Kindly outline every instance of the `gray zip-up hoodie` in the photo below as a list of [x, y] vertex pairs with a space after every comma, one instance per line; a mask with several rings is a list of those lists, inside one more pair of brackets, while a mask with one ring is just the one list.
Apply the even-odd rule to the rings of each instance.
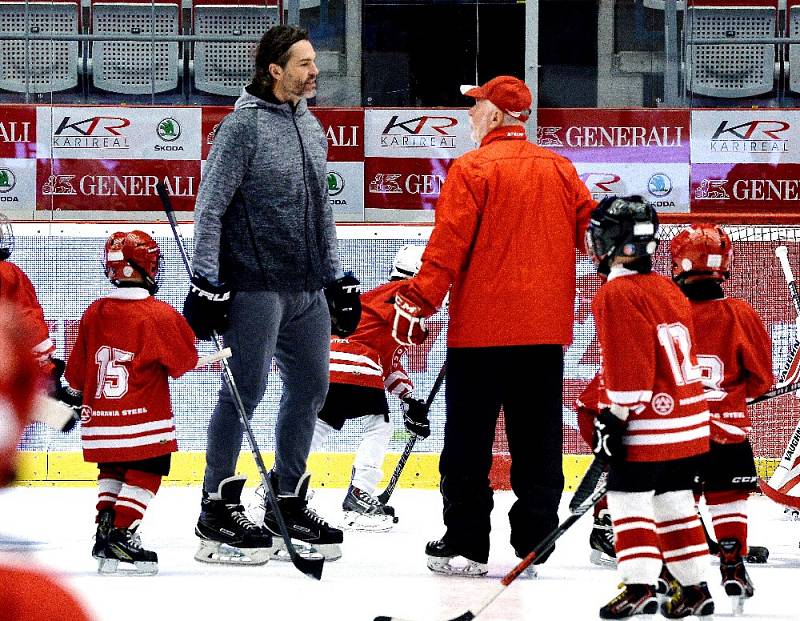
[[289, 103], [278, 104], [266, 101], [243, 90], [232, 111], [220, 125], [204, 169], [195, 208], [193, 272], [216, 284], [223, 282], [240, 291], [313, 291], [321, 288], [340, 275], [335, 225], [327, 190], [327, 139], [319, 122], [309, 110], [305, 98], [293, 109]]

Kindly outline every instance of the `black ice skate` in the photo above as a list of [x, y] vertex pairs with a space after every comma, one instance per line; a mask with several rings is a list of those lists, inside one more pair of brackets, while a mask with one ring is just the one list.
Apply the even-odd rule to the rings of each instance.
[[663, 603], [671, 599], [680, 589], [680, 584], [667, 568], [666, 565], [663, 565], [656, 586], [656, 592], [659, 602]]
[[220, 482], [217, 493], [208, 494], [203, 490], [202, 510], [194, 532], [202, 540], [194, 558], [200, 562], [240, 565], [264, 565], [273, 553], [273, 540], [268, 532], [248, 519], [240, 502], [241, 494], [246, 478], [242, 476], [232, 476]]
[[97, 517], [97, 525], [94, 543], [92, 550], [92, 556], [96, 559], [104, 558], [105, 549], [108, 542], [108, 536], [113, 527], [115, 516], [115, 512], [113, 508], [108, 508], [100, 511]]
[[129, 528], [112, 528], [109, 533], [106, 546], [98, 560], [98, 573], [105, 575], [155, 575], [158, 571], [158, 558], [156, 553], [142, 548], [140, 539], [136, 531], [136, 524]]
[[613, 533], [610, 513], [606, 510], [601, 510], [598, 516], [595, 517], [593, 527], [590, 535], [589, 544], [591, 549], [590, 556], [590, 562], [596, 565], [612, 568], [616, 566], [616, 555], [614, 545], [614, 537]]
[[695, 585], [685, 586], [681, 585], [677, 592], [673, 594], [672, 598], [666, 602], [661, 604], [661, 613], [664, 617], [672, 619], [683, 618], [690, 616], [694, 616], [701, 620], [711, 618], [715, 608], [713, 600], [705, 582]]
[[720, 570], [722, 578], [722, 585], [731, 602], [733, 616], [737, 616], [742, 614], [745, 601], [754, 595], [754, 587], [746, 570], [741, 552], [741, 546], [738, 541], [731, 539], [719, 541], [720, 549]]
[[624, 590], [599, 610], [600, 619], [627, 619], [634, 616], [653, 615], [658, 612], [658, 604], [654, 587], [646, 584], [620, 584], [619, 588]]
[[371, 532], [384, 532], [390, 530], [398, 520], [394, 515], [394, 509], [390, 506], [383, 505], [378, 499], [361, 489], [350, 485], [342, 505], [344, 513], [342, 527], [348, 530]]
[[479, 577], [488, 574], [488, 567], [486, 563], [482, 563], [466, 558], [450, 547], [443, 540], [436, 540], [427, 543], [425, 550], [427, 557], [427, 567], [433, 572], [446, 575], [453, 575], [473, 577]]
[[[304, 556], [321, 554], [326, 560], [333, 561], [338, 560], [342, 554], [340, 545], [343, 541], [343, 532], [331, 526], [307, 505], [307, 494], [311, 474], [306, 474], [301, 477], [293, 494], [278, 493], [277, 477], [270, 472], [272, 487], [278, 494], [277, 501], [291, 539], [300, 542], [299, 553]], [[273, 549], [274, 557], [278, 560], [289, 560], [272, 505], [267, 500], [265, 509], [264, 526], [272, 534], [275, 544]]]
[[646, 584], [620, 584], [619, 588], [624, 590], [599, 610], [600, 619], [625, 619], [636, 616], [647, 615], [654, 615], [658, 610], [658, 604], [654, 587]]

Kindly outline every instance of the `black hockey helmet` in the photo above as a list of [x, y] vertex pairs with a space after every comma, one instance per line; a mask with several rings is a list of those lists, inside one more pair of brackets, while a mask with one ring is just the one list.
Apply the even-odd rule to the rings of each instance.
[[604, 198], [591, 214], [585, 240], [587, 253], [598, 267], [598, 271], [607, 271], [613, 257], [650, 258], [655, 253], [658, 243], [656, 236], [658, 228], [658, 218], [655, 209], [639, 195], [624, 197], [613, 196]]

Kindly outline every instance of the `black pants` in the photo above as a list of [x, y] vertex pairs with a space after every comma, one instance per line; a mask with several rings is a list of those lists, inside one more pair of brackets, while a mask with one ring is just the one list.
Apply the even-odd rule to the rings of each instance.
[[501, 407], [504, 411], [506, 431], [511, 457], [511, 486], [517, 498], [509, 513], [512, 545], [518, 555], [524, 556], [559, 524], [557, 511], [564, 484], [562, 465], [562, 412], [563, 350], [560, 344], [479, 348], [449, 348], [447, 354], [446, 406], [447, 410], [444, 445], [440, 460], [441, 488], [444, 506], [445, 542], [463, 556], [478, 562], [487, 562], [489, 553], [490, 517], [493, 501], [489, 480], [496, 423]]

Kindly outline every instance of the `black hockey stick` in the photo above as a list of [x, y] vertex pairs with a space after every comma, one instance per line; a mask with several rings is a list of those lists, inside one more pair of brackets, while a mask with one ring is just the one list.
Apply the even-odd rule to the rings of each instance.
[[[223, 370], [223, 377], [233, 398], [234, 404], [246, 435], [264, 487], [267, 491], [267, 497], [273, 508], [280, 532], [291, 560], [295, 567], [307, 576], [320, 580], [322, 575], [324, 558], [303, 558], [296, 550], [292, 542], [284, 519], [276, 500], [276, 495], [271, 483], [256, 440], [254, 435], [227, 359], [221, 359]], [[184, 241], [178, 229], [177, 221], [166, 186], [160, 181], [156, 188], [171, 227], [185, 267], [191, 278], [192, 272]], [[218, 351], [223, 351], [223, 346], [219, 336], [215, 330], [212, 334], [212, 340]]]
[[[377, 498], [383, 505], [386, 505], [399, 479], [409, 457], [418, 438], [417, 434], [412, 434], [408, 441], [386, 488]], [[429, 410], [443, 383], [446, 373], [446, 361], [442, 366], [438, 374], [425, 403], [426, 409]]]
[[[599, 501], [606, 492], [606, 487], [604, 482], [596, 487], [594, 492], [585, 502], [574, 509], [570, 515], [553, 531], [543, 540], [522, 560], [502, 578], [497, 588], [482, 602], [476, 606], [457, 616], [446, 621], [470, 621], [480, 614], [520, 575], [536, 560], [552, 548], [557, 540], [563, 535], [587, 512]], [[398, 617], [379, 616], [374, 618], [374, 621], [404, 621]]]

